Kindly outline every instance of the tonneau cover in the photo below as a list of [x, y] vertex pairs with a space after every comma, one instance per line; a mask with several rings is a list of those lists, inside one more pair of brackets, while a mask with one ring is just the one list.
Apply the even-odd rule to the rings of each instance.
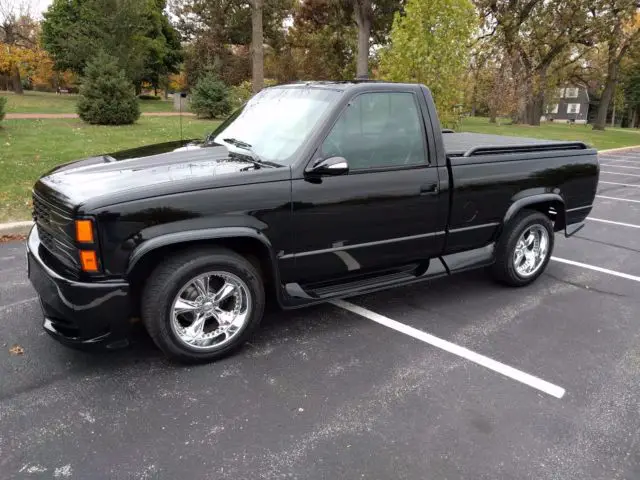
[[445, 150], [448, 155], [462, 156], [471, 149], [475, 147], [502, 147], [532, 145], [566, 145], [568, 141], [560, 141], [518, 137], [505, 136], [489, 134], [471, 133], [442, 133]]

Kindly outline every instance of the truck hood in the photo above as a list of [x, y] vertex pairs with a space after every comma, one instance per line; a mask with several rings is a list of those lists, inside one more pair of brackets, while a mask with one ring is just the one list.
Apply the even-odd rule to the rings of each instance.
[[91, 198], [107, 195], [115, 195], [122, 192], [165, 183], [201, 179], [252, 171], [256, 168], [249, 156], [230, 155], [229, 151], [223, 146], [201, 142], [192, 141], [157, 144], [84, 159], [59, 166], [41, 177], [34, 188], [36, 192], [48, 197], [54, 197], [58, 201], [69, 206], [76, 206]]

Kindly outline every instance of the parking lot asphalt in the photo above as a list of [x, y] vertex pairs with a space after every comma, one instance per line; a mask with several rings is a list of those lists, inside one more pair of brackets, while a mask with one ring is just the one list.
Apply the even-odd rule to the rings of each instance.
[[[222, 479], [296, 478], [305, 479], [639, 479], [640, 467], [640, 175], [640, 155], [640, 151], [601, 155], [602, 175], [596, 203], [585, 228], [569, 240], [557, 234], [554, 258], [544, 275], [527, 288], [511, 289], [493, 284], [481, 271], [349, 299], [364, 315], [329, 304], [302, 310], [268, 314], [254, 340], [234, 356], [212, 364], [186, 367], [167, 362], [142, 331], [135, 334], [133, 347], [104, 355], [79, 352], [61, 346], [42, 331], [40, 309], [26, 277], [23, 244], [0, 244], [0, 478], [153, 479], [199, 478]], [[522, 381], [528, 374], [563, 390], [557, 397]], [[401, 323], [404, 333], [372, 320]], [[9, 353], [14, 344], [25, 349], [22, 355]], [[490, 368], [497, 361], [509, 371]], [[416, 330], [434, 337], [410, 336]], [[479, 363], [474, 355], [491, 360]]]

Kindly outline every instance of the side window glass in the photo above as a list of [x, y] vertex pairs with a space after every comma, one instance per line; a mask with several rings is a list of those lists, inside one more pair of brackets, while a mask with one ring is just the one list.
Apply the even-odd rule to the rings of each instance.
[[426, 159], [421, 128], [421, 118], [413, 94], [397, 92], [399, 93], [371, 93], [363, 94], [355, 98], [342, 114], [325, 140], [322, 146], [323, 157], [341, 156], [347, 159], [351, 170], [360, 170], [373, 168], [396, 167], [425, 164]]

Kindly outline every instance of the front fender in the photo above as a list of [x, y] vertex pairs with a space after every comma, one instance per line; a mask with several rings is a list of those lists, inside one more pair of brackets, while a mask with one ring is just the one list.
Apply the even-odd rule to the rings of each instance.
[[275, 253], [269, 240], [263, 233], [249, 227], [224, 227], [220, 228], [210, 228], [169, 233], [154, 237], [144, 242], [134, 249], [130, 256], [126, 274], [130, 274], [145, 255], [159, 248], [171, 245], [177, 245], [194, 241], [211, 240], [230, 238], [251, 238], [260, 241], [269, 252], [271, 264], [275, 274], [277, 275], [276, 260]]

